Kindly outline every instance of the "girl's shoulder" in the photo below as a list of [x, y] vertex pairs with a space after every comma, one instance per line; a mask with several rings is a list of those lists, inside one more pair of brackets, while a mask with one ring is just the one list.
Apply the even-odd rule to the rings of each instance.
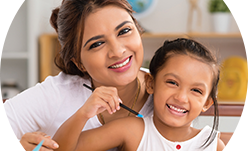
[[103, 126], [106, 126], [119, 128], [123, 130], [124, 130], [124, 132], [128, 131], [129, 132], [135, 133], [137, 132], [140, 133], [141, 131], [143, 135], [144, 127], [144, 123], [143, 118], [133, 117], [123, 117], [125, 118], [121, 118], [110, 122]]
[[225, 147], [225, 145], [223, 141], [219, 138], [217, 138], [217, 151], [222, 151]]
[[[141, 140], [143, 136], [145, 126], [144, 123], [143, 118], [133, 117], [125, 117], [127, 118], [123, 118], [113, 121], [112, 127], [114, 127], [119, 128], [119, 132], [120, 130], [122, 131], [120, 135], [122, 135], [124, 141], [122, 146], [120, 146], [120, 149], [123, 150], [137, 150], [138, 147]], [[111, 122], [110, 123], [111, 125]]]

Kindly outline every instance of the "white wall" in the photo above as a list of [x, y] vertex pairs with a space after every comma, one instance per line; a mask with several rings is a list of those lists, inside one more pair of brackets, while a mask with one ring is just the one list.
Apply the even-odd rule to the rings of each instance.
[[[156, 3], [154, 11], [143, 18], [139, 19], [140, 24], [149, 31], [157, 33], [178, 33], [183, 32], [183, 33], [187, 32], [187, 25], [189, 6], [188, 0], [156, 0]], [[59, 6], [62, 0], [32, 0], [34, 5], [32, 9], [37, 10], [38, 14], [33, 15], [38, 15], [37, 19], [39, 19], [39, 23], [42, 23], [38, 27], [40, 31], [47, 32], [55, 32], [51, 27], [49, 22], [49, 18], [51, 14], [51, 10], [56, 7]], [[199, 7], [201, 10], [201, 25], [201, 29], [197, 32], [213, 32], [211, 20], [211, 15], [208, 11], [208, 4], [209, 0], [198, 0]], [[237, 25], [233, 17], [231, 19], [230, 32], [239, 32]], [[193, 27], [196, 31], [196, 19], [197, 15], [194, 11], [193, 23]]]
[[[160, 33], [183, 33], [187, 32], [187, 28], [188, 16], [189, 8], [190, 6], [188, 0], [157, 0], [156, 6], [155, 10], [146, 17], [140, 19], [139, 21], [142, 26], [147, 30], [151, 32]], [[213, 32], [213, 29], [211, 19], [211, 15], [208, 10], [208, 4], [209, 0], [198, 0], [198, 5], [201, 10], [201, 28], [197, 30], [197, 15], [196, 11], [194, 11], [193, 18], [193, 28], [195, 32]], [[233, 17], [231, 17], [230, 33], [231, 32], [239, 32], [239, 30], [235, 21]]]

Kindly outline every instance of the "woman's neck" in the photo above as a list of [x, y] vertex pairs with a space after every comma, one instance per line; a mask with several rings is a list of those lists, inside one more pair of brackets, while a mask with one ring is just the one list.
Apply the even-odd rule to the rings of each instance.
[[[145, 72], [141, 71], [140, 71], [138, 75], [138, 78], [140, 82], [140, 91], [134, 106], [133, 105], [133, 104], [135, 97], [137, 93], [138, 86], [137, 79], [134, 80], [130, 83], [122, 87], [116, 87], [118, 91], [118, 94], [124, 105], [125, 105], [131, 108], [133, 106], [133, 110], [137, 111], [138, 112], [141, 110], [145, 103], [149, 95], [146, 91], [145, 89], [145, 85], [144, 78]], [[101, 116], [98, 116], [99, 119], [101, 123], [107, 123], [113, 120], [124, 117], [131, 116], [136, 116], [133, 114], [128, 114], [131, 113], [122, 108], [120, 110], [115, 113], [111, 115], [106, 111], [105, 111], [101, 113], [103, 118], [104, 118], [104, 122], [102, 122], [102, 120]], [[93, 82], [94, 84], [94, 81]]]

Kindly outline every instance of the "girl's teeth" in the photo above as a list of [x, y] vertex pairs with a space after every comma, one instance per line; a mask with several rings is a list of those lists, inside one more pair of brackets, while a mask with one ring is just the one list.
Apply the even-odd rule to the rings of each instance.
[[127, 59], [127, 60], [120, 64], [117, 64], [110, 67], [112, 68], [119, 68], [125, 66], [130, 60], [130, 58]]
[[185, 113], [186, 111], [187, 110], [177, 108], [171, 105], [169, 105], [170, 108], [178, 112]]

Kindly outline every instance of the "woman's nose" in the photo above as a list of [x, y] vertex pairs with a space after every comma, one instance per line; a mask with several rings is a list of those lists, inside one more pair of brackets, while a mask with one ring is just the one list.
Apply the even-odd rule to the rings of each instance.
[[120, 42], [116, 40], [112, 42], [111, 41], [109, 48], [108, 54], [109, 58], [116, 57], [122, 57], [123, 54], [126, 50], [125, 45]]

